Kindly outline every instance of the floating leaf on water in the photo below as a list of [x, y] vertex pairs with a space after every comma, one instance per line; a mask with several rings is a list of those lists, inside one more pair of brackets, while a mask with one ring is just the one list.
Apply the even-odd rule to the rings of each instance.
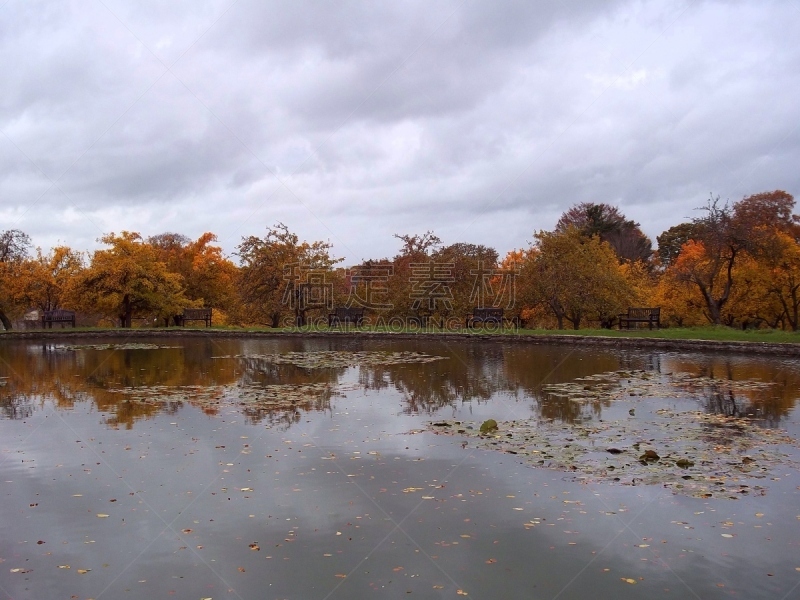
[[660, 457], [655, 451], [648, 449], [640, 456], [639, 461], [656, 461], [660, 460]]
[[[799, 447], [798, 441], [781, 430], [760, 427], [758, 423], [745, 418], [707, 413], [703, 411], [662, 408], [644, 418], [573, 423], [533, 418], [499, 423], [503, 436], [481, 434], [476, 424], [439, 420], [427, 427], [433, 434], [475, 438], [474, 447], [517, 455], [531, 466], [568, 472], [573, 480], [582, 483], [606, 482], [617, 485], [656, 485], [666, 487], [674, 493], [702, 498], [737, 498], [750, 494], [765, 495], [767, 487], [757, 484], [758, 480], [778, 477], [779, 469], [796, 468], [797, 464], [790, 456], [775, 451], [775, 446], [782, 444]], [[581, 397], [605, 398], [603, 401], [630, 400], [620, 390], [634, 385], [641, 396], [686, 398], [688, 390], [715, 384], [715, 380], [680, 374], [654, 375], [648, 378], [637, 372], [629, 372], [627, 380], [614, 382], [615, 374], [603, 374], [592, 387], [593, 394], [587, 394], [586, 383], [558, 384], [547, 386], [551, 391]], [[773, 384], [760, 382], [725, 382], [729, 389], [767, 389]], [[638, 440], [629, 445], [642, 460], [631, 460], [630, 452], [611, 445], [612, 440]], [[639, 445], [658, 443], [658, 451], [641, 449]]]

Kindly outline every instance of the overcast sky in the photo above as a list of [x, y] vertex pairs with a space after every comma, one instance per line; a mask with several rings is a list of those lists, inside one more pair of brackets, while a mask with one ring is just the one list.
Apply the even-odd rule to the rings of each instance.
[[755, 192], [783, 189], [800, 198], [800, 0], [638, 1], [623, 0], [310, 2], [103, 0], [57, 1], [9, 0], [0, 6], [2, 93], [0, 97], [0, 230], [21, 229], [46, 250], [58, 243], [93, 251], [101, 234], [129, 230], [147, 236], [173, 230], [193, 238], [213, 231], [229, 255], [245, 235], [264, 235], [267, 227], [281, 221], [305, 240], [329, 240], [346, 263], [394, 255], [400, 246], [391, 235], [432, 230], [446, 243], [471, 242], [494, 246], [500, 253], [526, 246], [538, 229], [552, 229], [562, 211], [583, 200], [617, 205], [653, 238], [669, 226], [691, 218], [711, 194], [733, 201]]

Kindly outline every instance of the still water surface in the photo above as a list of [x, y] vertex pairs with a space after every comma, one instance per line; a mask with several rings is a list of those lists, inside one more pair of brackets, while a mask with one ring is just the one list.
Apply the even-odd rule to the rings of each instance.
[[[474, 438], [433, 434], [430, 423], [443, 420], [477, 427], [486, 419], [524, 421], [579, 426], [646, 419], [659, 410], [692, 410], [744, 418], [759, 427], [800, 439], [800, 362], [788, 359], [451, 341], [169, 339], [147, 342], [160, 347], [93, 346], [98, 340], [54, 342], [2, 341], [0, 355], [0, 598], [409, 598], [800, 598], [800, 453], [793, 442], [770, 446], [777, 464], [734, 498], [684, 496], [664, 486], [576, 477], [567, 470], [532, 465], [519, 455], [477, 448]], [[572, 400], [547, 392], [549, 386], [609, 371], [688, 374], [716, 380], [772, 383], [770, 387], [704, 387], [682, 397]], [[279, 362], [269, 356], [323, 351], [324, 360]], [[357, 362], [342, 359], [354, 351], [363, 353]]]

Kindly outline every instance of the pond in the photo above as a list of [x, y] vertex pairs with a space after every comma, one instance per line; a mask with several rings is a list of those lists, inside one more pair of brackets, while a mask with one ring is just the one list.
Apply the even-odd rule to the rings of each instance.
[[0, 598], [289, 598], [298, 599], [409, 598], [800, 598], [800, 414], [800, 361], [781, 358], [452, 340], [258, 338], [69, 339], [62, 341], [1, 340], [0, 362]]

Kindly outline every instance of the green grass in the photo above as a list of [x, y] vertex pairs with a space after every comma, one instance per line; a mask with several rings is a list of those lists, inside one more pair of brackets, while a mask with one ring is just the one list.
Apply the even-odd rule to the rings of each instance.
[[[687, 328], [668, 328], [653, 330], [643, 328], [631, 330], [583, 329], [578, 330], [522, 329], [517, 331], [506, 329], [501, 331], [477, 329], [441, 332], [433, 328], [421, 333], [439, 333], [445, 335], [469, 333], [482, 335], [513, 334], [524, 336], [596, 336], [616, 338], [651, 338], [675, 340], [705, 340], [739, 342], [800, 343], [800, 332], [793, 332], [767, 329], [751, 330], [746, 331], [725, 327], [706, 326]], [[134, 328], [129, 330], [118, 328], [94, 328], [90, 327], [27, 331], [23, 330], [12, 330], [20, 332], [34, 333], [38, 332], [47, 333], [72, 332], [89, 334], [103, 332], [113, 332], [122, 336], [139, 331], [168, 334], [180, 330], [249, 332], [256, 333], [294, 333], [302, 336], [304, 331], [297, 331], [291, 328], [272, 329], [267, 327], [237, 327], [215, 326], [209, 329], [202, 327], [190, 327], [184, 328], [172, 327], [168, 329], [156, 328]], [[387, 330], [365, 327], [358, 329], [314, 329], [312, 333], [328, 333], [332, 335], [362, 331], [379, 333]], [[392, 333], [420, 333], [419, 329], [406, 329]], [[0, 336], [9, 332], [0, 331]]]
[[520, 330], [521, 335], [552, 335], [556, 334], [565, 335], [615, 337], [651, 338], [678, 340], [708, 340], [738, 342], [800, 343], [800, 332], [795, 332], [769, 329], [749, 330], [734, 329], [722, 326], [709, 326], [705, 327], [677, 328], [666, 328], [655, 330], [644, 329], [624, 330], [593, 329], [567, 330]]

